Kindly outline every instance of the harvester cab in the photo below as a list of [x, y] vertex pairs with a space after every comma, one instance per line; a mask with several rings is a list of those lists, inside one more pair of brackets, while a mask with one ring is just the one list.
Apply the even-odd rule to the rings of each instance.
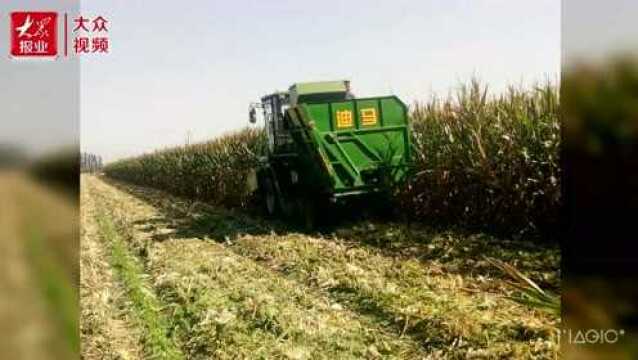
[[262, 97], [260, 102], [251, 104], [249, 112], [250, 122], [256, 123], [258, 109], [263, 115], [265, 132], [268, 144], [268, 152], [261, 167], [257, 172], [257, 184], [268, 214], [273, 215], [279, 212], [289, 217], [299, 217], [308, 227], [318, 206], [381, 192], [392, 184], [404, 179], [411, 160], [410, 142], [407, 107], [395, 96], [356, 98], [351, 93], [349, 80], [292, 84], [287, 92], [278, 92]]

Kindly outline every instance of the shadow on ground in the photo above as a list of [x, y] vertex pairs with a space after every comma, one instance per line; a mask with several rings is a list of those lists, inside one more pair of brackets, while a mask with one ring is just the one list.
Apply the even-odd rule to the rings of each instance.
[[[465, 275], [482, 275], [503, 278], [504, 274], [485, 261], [484, 257], [494, 258], [512, 264], [542, 287], [557, 290], [560, 285], [560, 251], [557, 245], [532, 239], [514, 240], [499, 238], [487, 234], [467, 232], [461, 229], [435, 229], [421, 224], [383, 221], [367, 217], [341, 213], [330, 213], [342, 220], [339, 224], [332, 224], [305, 235], [322, 237], [329, 241], [336, 238], [350, 243], [354, 246], [364, 246], [393, 258], [416, 259], [420, 261], [439, 264], [444, 272]], [[184, 238], [207, 238], [221, 243], [231, 241], [238, 236], [247, 235], [256, 236], [274, 234], [283, 236], [293, 233], [303, 233], [300, 229], [277, 220], [269, 219], [243, 211], [222, 209], [201, 202], [166, 195], [158, 196], [158, 190], [123, 183], [104, 177], [106, 182], [146, 203], [154, 205], [163, 215], [134, 223], [144, 231], [152, 232], [160, 228], [172, 230], [152, 235], [155, 241]]]
[[[554, 288], [558, 286], [559, 252], [546, 245], [495, 238], [488, 235], [451, 230], [440, 230], [421, 225], [350, 217], [331, 228], [305, 235], [329, 242], [337, 242], [346, 249], [355, 248], [354, 254], [363, 248], [370, 256], [377, 255], [400, 268], [402, 260], [416, 260], [427, 266], [419, 267], [435, 278], [440, 275], [444, 280], [459, 275], [471, 283], [477, 275], [504, 279], [503, 275], [483, 259], [484, 255], [512, 263], [542, 286]], [[265, 267], [294, 279], [298, 276], [312, 284], [315, 278], [300, 274], [315, 268], [311, 265], [307, 268], [298, 264], [296, 259], [315, 261], [311, 256], [298, 258], [292, 255], [282, 262], [270, 257], [267, 251], [262, 253], [249, 251], [251, 241], [262, 241], [272, 236], [298, 238], [300, 231], [282, 222], [268, 219], [243, 211], [223, 209], [200, 202], [172, 196], [157, 190], [104, 179], [109, 184], [158, 210], [153, 216], [133, 222], [137, 229], [148, 233], [154, 241], [160, 242], [170, 239], [208, 239], [232, 246], [235, 239], [244, 235], [253, 235], [238, 247], [228, 246], [239, 255], [247, 255]], [[394, 294], [367, 293], [348, 281], [340, 281], [325, 288], [327, 294], [334, 303], [340, 304], [393, 333], [412, 338], [427, 351], [451, 347], [461, 331], [449, 326], [450, 318], [440, 312], [413, 314], [397, 305]], [[539, 338], [550, 338], [549, 327], [532, 325], [514, 321], [491, 326], [490, 331], [498, 334], [499, 341], [527, 342]], [[453, 290], [441, 290], [441, 294], [420, 291], [428, 284], [415, 283], [411, 289], [425, 297], [417, 301], [424, 304], [435, 298], [441, 307], [447, 304], [446, 296], [456, 296]], [[480, 292], [502, 292], [502, 281], [481, 281], [469, 290]], [[462, 338], [466, 345], [475, 348], [491, 347], [490, 340], [473, 336]], [[463, 316], [452, 319], [462, 323]], [[430, 273], [433, 269], [440, 269], [440, 273]]]

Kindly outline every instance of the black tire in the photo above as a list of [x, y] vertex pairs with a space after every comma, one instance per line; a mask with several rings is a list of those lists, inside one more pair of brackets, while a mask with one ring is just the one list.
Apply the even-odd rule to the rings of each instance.
[[315, 230], [317, 223], [317, 217], [316, 206], [315, 202], [310, 199], [303, 197], [299, 197], [296, 202], [297, 214], [297, 221], [302, 228], [306, 231], [311, 231]]
[[297, 209], [295, 199], [290, 197], [286, 195], [283, 195], [278, 198], [279, 202], [279, 207], [281, 210], [281, 212], [286, 220], [294, 220], [298, 210]]
[[273, 181], [268, 177], [264, 177], [263, 182], [263, 191], [262, 191], [264, 206], [264, 211], [267, 216], [272, 217], [276, 216], [278, 211], [277, 207], [278, 203], [277, 195], [274, 186]]

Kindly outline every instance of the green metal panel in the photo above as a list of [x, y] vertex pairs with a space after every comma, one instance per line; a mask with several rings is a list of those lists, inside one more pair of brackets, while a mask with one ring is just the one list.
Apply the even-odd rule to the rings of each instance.
[[402, 103], [400, 107], [395, 100], [394, 102], [391, 98], [385, 98], [380, 100], [381, 111], [383, 114], [384, 120], [384, 125], [389, 126], [401, 126], [406, 124], [407, 118], [407, 109]]
[[313, 119], [318, 130], [323, 132], [335, 130], [332, 124], [330, 112], [330, 108], [329, 104], [317, 104], [308, 107], [309, 114], [311, 119]]
[[[300, 159], [308, 163], [305, 167], [316, 174], [307, 174], [316, 181], [312, 183], [336, 195], [374, 191], [379, 189], [382, 170], [390, 171], [397, 180], [404, 176], [411, 160], [408, 120], [406, 107], [396, 96], [358, 99], [326, 103], [305, 103], [289, 108], [288, 113], [293, 125], [291, 133], [300, 150]], [[312, 161], [319, 164], [313, 166]]]

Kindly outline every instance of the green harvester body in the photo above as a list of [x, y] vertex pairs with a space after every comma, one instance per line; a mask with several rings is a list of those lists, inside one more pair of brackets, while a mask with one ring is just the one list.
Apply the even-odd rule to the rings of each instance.
[[[289, 207], [284, 203], [291, 203], [291, 199], [305, 198], [307, 203], [323, 199], [337, 201], [356, 196], [363, 196], [383, 191], [392, 183], [403, 180], [411, 163], [411, 150], [407, 108], [404, 103], [395, 96], [356, 98], [350, 94], [348, 81], [329, 81], [331, 82], [297, 83], [290, 87], [288, 92], [279, 92], [263, 97], [258, 106], [263, 109], [269, 149], [264, 165], [258, 174], [259, 187], [266, 192], [270, 191], [280, 198], [280, 208]], [[251, 121], [254, 121], [254, 110], [251, 109]]]

